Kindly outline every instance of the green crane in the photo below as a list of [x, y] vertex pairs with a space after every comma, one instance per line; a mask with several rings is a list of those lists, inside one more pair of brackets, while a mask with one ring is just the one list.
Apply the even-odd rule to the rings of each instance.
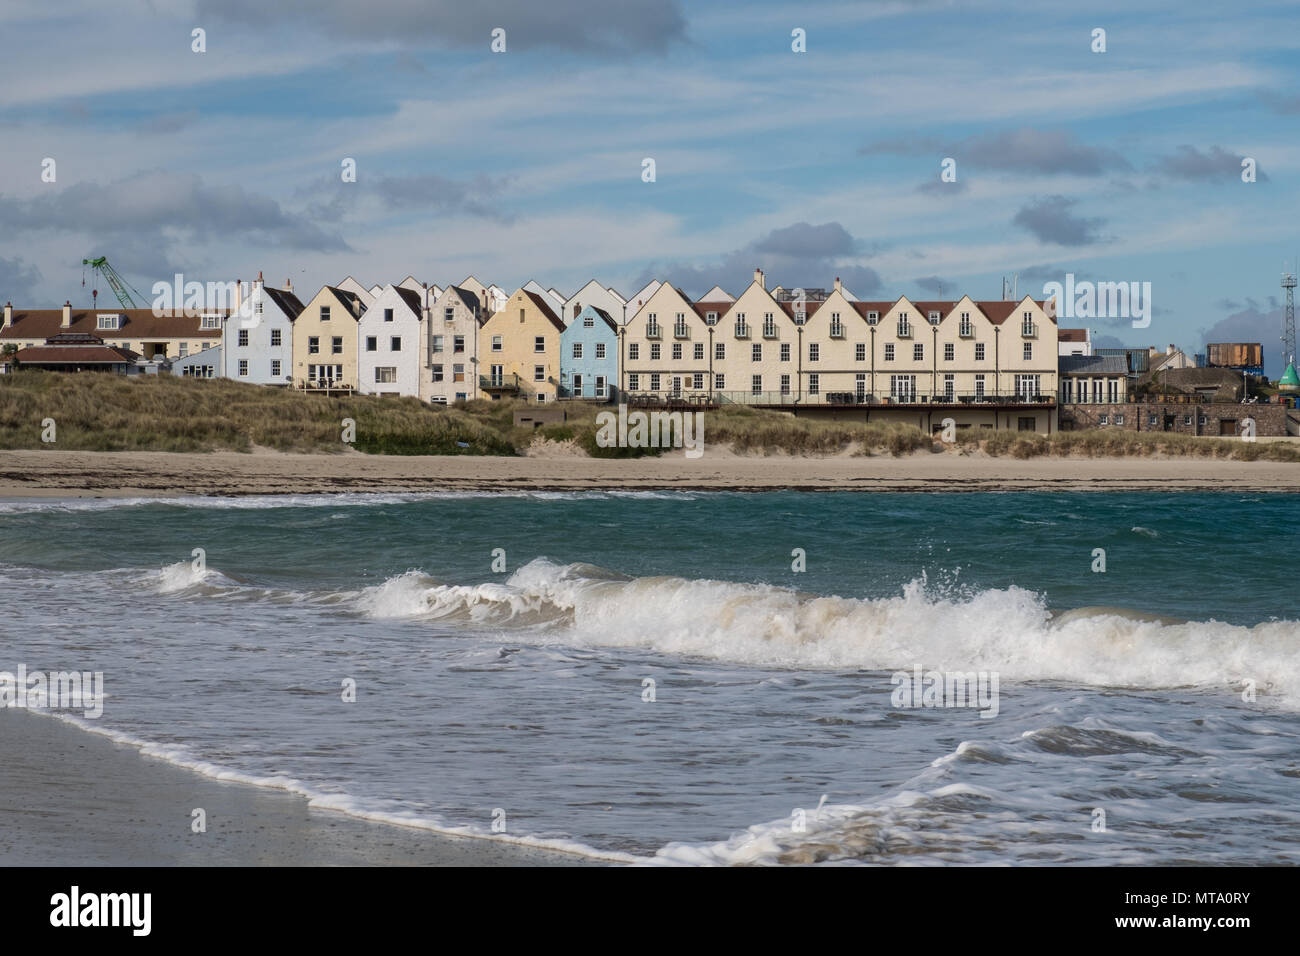
[[[108, 262], [106, 257], [83, 259], [83, 266], [82, 287], [85, 288], [85, 267], [90, 266], [94, 272], [100, 275], [106, 280], [113, 291], [122, 307], [133, 309], [140, 308], [132, 298], [127, 289], [133, 291], [142, 300], [146, 299], [141, 293], [124, 280]], [[98, 289], [92, 289], [93, 304], [97, 304]]]

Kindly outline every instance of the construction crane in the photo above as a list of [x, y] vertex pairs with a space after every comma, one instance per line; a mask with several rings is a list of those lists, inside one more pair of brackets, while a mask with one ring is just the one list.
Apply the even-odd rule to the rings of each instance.
[[[123, 308], [140, 309], [127, 290], [134, 292], [142, 300], [146, 299], [141, 293], [124, 280], [108, 262], [106, 257], [83, 259], [82, 288], [86, 286], [85, 267], [90, 266], [93, 272], [102, 276], [108, 283]], [[92, 289], [92, 306], [97, 305], [98, 289]]]

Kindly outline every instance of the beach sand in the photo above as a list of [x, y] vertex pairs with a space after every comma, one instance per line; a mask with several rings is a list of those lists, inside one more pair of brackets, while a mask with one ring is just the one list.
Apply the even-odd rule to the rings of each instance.
[[955, 452], [921, 452], [901, 457], [851, 457], [739, 456], [715, 447], [699, 459], [686, 459], [679, 450], [655, 459], [594, 459], [582, 457], [376, 456], [350, 451], [343, 454], [106, 452], [26, 450], [0, 452], [0, 497], [60, 497], [285, 494], [344, 492], [590, 490], [730, 490], [997, 491], [1001, 490], [1100, 491], [1177, 490], [1300, 491], [1300, 463], [1154, 457], [1017, 459]]
[[[413, 865], [500, 866], [583, 865], [595, 862], [575, 854], [545, 851], [494, 840], [450, 837], [417, 828], [379, 823], [309, 806], [306, 798], [289, 792], [217, 780], [141, 754], [137, 749], [45, 715], [4, 708], [0, 713], [0, 764], [6, 769], [0, 788], [0, 866], [246, 866]], [[206, 812], [206, 833], [191, 833], [191, 811], [200, 807]]]

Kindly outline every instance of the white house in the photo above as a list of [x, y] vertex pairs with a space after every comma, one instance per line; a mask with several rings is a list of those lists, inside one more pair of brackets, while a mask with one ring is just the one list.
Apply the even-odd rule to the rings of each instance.
[[617, 291], [610, 287], [605, 287], [593, 279], [567, 299], [565, 312], [560, 315], [567, 327], [588, 305], [601, 310], [621, 325], [624, 321], [624, 315], [627, 302]]
[[405, 287], [386, 285], [360, 318], [358, 325], [358, 390], [364, 394], [390, 394], [419, 397], [422, 348], [428, 315], [427, 290], [417, 292]]
[[267, 287], [260, 272], [258, 278], [249, 286], [244, 282], [237, 283], [235, 312], [224, 321], [220, 351], [215, 354], [221, 376], [253, 384], [287, 386], [292, 381], [292, 336], [293, 322], [304, 309], [304, 305], [292, 291]]
[[364, 308], [369, 308], [372, 304], [377, 295], [371, 290], [349, 275], [334, 287], [346, 291], [351, 292], [359, 298]]

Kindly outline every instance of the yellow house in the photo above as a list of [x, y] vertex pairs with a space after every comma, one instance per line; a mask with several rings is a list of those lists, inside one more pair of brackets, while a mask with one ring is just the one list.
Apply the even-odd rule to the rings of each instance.
[[293, 321], [293, 383], [298, 388], [358, 388], [358, 324], [365, 307], [356, 293], [325, 285]]
[[480, 389], [495, 400], [504, 396], [541, 404], [555, 401], [560, 374], [561, 336], [566, 327], [541, 295], [519, 288], [508, 300], [505, 308], [489, 317], [480, 330], [479, 351]]

